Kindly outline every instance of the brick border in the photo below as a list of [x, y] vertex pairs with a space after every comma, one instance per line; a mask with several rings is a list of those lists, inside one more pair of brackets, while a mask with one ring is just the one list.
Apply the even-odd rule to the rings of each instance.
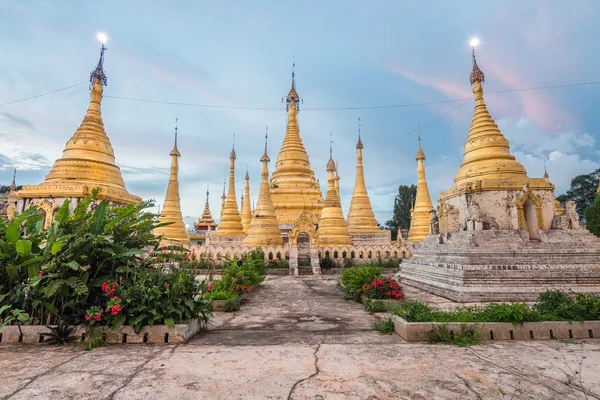
[[518, 325], [510, 323], [498, 323], [494, 322], [480, 323], [462, 323], [452, 322], [448, 323], [432, 322], [408, 322], [399, 316], [392, 316], [396, 333], [407, 341], [427, 341], [428, 333], [437, 326], [446, 325], [450, 331], [459, 331], [462, 326], [474, 326], [480, 329], [481, 339], [485, 341], [502, 340], [536, 340], [559, 339], [587, 339], [600, 337], [600, 321], [580, 321], [568, 322], [562, 321], [528, 322]]

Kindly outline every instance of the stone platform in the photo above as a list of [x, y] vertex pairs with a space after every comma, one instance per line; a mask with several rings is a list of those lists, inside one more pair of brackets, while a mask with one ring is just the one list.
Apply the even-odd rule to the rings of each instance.
[[401, 264], [401, 272], [396, 275], [402, 283], [460, 302], [515, 301], [535, 301], [540, 293], [550, 289], [557, 289], [596, 293], [600, 294], [600, 240], [585, 230], [548, 230], [539, 232], [539, 240], [530, 240], [526, 231], [510, 230], [483, 230], [479, 231], [466, 231], [428, 236], [413, 251], [413, 257]]

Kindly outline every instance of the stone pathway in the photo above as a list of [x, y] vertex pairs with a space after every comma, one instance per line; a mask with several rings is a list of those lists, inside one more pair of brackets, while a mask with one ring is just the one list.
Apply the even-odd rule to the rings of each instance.
[[520, 342], [501, 342], [468, 348], [405, 342], [397, 335], [378, 335], [369, 329], [377, 317], [364, 312], [360, 304], [346, 300], [334, 277], [269, 277], [238, 314], [218, 313], [205, 333], [184, 345], [113, 345], [87, 352], [76, 346], [53, 347], [40, 345], [0, 346], [0, 399], [266, 399], [588, 399], [600, 399], [600, 339], [571, 343], [558, 341]]

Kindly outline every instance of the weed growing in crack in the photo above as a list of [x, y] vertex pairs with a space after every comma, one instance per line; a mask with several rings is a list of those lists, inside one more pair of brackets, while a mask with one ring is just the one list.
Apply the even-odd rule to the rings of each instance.
[[428, 341], [431, 343], [444, 343], [454, 345], [460, 347], [466, 347], [481, 344], [480, 330], [477, 326], [462, 324], [457, 332], [450, 330], [446, 324], [435, 327], [428, 335]]

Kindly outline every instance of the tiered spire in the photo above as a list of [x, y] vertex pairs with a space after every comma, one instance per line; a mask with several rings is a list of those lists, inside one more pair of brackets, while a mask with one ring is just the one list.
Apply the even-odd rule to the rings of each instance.
[[163, 235], [162, 244], [170, 244], [174, 243], [181, 244], [188, 244], [190, 241], [183, 220], [180, 204], [180, 200], [178, 180], [178, 158], [181, 156], [177, 146], [177, 141], [178, 129], [176, 124], [175, 131], [174, 147], [170, 153], [171, 159], [170, 177], [162, 210], [159, 217], [159, 222], [169, 224], [153, 230], [156, 236]]
[[228, 192], [223, 211], [215, 236], [226, 237], [243, 237], [245, 236], [237, 203], [235, 191], [235, 164], [236, 156], [235, 149], [233, 146], [230, 156], [230, 171]]
[[336, 167], [332, 157], [332, 148], [330, 139], [330, 158], [327, 163], [328, 181], [328, 188], [324, 204], [318, 226], [319, 231], [318, 246], [337, 246], [352, 245], [351, 241], [338, 194], [335, 185], [335, 181], [334, 172]]
[[265, 136], [265, 148], [264, 153], [260, 160], [262, 164], [261, 181], [258, 201], [254, 210], [248, 235], [244, 240], [243, 245], [251, 247], [270, 246], [283, 245], [283, 240], [272, 201], [269, 187], [268, 174], [268, 164], [270, 160], [267, 153], [267, 146], [268, 132]]
[[13, 179], [11, 184], [9, 187], [9, 192], [13, 192], [17, 190], [16, 179], [16, 175], [17, 169], [15, 168], [13, 172]]
[[483, 84], [485, 80], [485, 75], [478, 65], [475, 55], [475, 48], [472, 48], [472, 71], [470, 75], [470, 81], [473, 86], [473, 91], [475, 98], [475, 106], [473, 118], [467, 141], [464, 148], [464, 159], [455, 177], [455, 186], [477, 181], [501, 180], [507, 184], [514, 186], [522, 186], [528, 179], [525, 169], [510, 152], [509, 142], [504, 136], [489, 113], [483, 97]]
[[425, 238], [430, 232], [430, 211], [434, 209], [430, 197], [426, 180], [424, 162], [426, 158], [421, 146], [421, 138], [419, 133], [418, 149], [416, 154], [416, 158], [418, 165], [418, 180], [416, 193], [416, 197], [411, 214], [411, 223], [408, 238], [409, 241], [414, 242], [419, 242]]
[[103, 89], [107, 82], [107, 78], [103, 68], [105, 48], [104, 43], [101, 48], [100, 58], [96, 67], [90, 75], [90, 101], [88, 109], [80, 126], [66, 144], [62, 157], [56, 161], [41, 185], [37, 186], [29, 186], [19, 192], [20, 198], [71, 197], [83, 197], [89, 195], [94, 188], [100, 187], [99, 198], [109, 200], [119, 204], [131, 204], [140, 202], [141, 198], [132, 195], [127, 192], [119, 167], [115, 163], [114, 152], [110, 141], [105, 131], [101, 114], [101, 104]]
[[197, 222], [194, 222], [194, 226], [197, 231], [204, 231], [213, 230], [217, 226], [212, 217], [209, 206], [209, 190], [207, 186], [205, 207], [202, 215]]
[[278, 156], [275, 168], [270, 181], [271, 195], [278, 219], [280, 224], [293, 224], [304, 210], [318, 216], [322, 208], [322, 195], [316, 179], [310, 165], [309, 158], [300, 135], [297, 116], [300, 99], [296, 90], [295, 77], [295, 72], [292, 72], [292, 86], [286, 98], [287, 120], [286, 134]]
[[226, 200], [227, 196], [226, 195], [226, 178], [224, 178], [223, 191], [221, 198], [221, 205], [220, 218], [222, 218]]
[[362, 151], [363, 151], [363, 146], [360, 129], [361, 127], [359, 118], [358, 125], [358, 139], [356, 147], [357, 153], [357, 164], [355, 185], [348, 215], [348, 229], [350, 233], [358, 233], [379, 232], [378, 224], [375, 218], [367, 191], [364, 177]]
[[242, 204], [242, 208], [241, 217], [244, 234], [248, 232], [252, 218], [252, 214], [250, 202], [251, 201], [250, 196], [250, 192], [249, 177], [248, 170], [246, 170], [245, 181], [245, 190]]

